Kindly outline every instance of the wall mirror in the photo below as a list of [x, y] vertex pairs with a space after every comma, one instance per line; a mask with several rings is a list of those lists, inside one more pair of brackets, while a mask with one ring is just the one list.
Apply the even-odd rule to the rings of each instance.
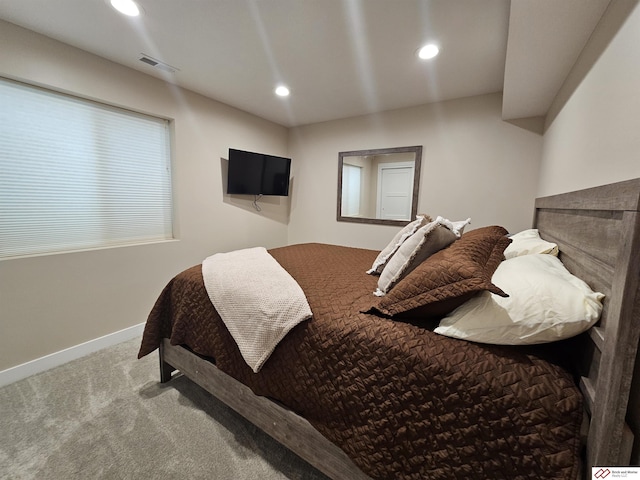
[[411, 146], [382, 149], [339, 152], [337, 203], [337, 221], [394, 225], [404, 225], [415, 218], [417, 210], [419, 183], [421, 164], [422, 146]]

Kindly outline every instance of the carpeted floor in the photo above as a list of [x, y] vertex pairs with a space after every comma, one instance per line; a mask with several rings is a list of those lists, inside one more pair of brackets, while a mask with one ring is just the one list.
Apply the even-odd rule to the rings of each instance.
[[139, 360], [135, 359], [140, 340], [131, 340], [0, 389], [0, 479], [83, 479], [164, 479], [255, 480], [296, 479], [323, 480], [327, 478], [184, 377], [176, 377], [163, 386], [159, 382], [157, 353]]

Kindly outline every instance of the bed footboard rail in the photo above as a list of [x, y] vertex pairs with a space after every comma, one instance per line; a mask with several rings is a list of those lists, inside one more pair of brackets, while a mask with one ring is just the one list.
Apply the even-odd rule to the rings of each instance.
[[370, 480], [370, 477], [363, 473], [342, 450], [323, 436], [305, 419], [265, 397], [257, 396], [246, 386], [220, 370], [213, 364], [180, 346], [172, 346], [168, 339], [164, 339], [160, 349], [161, 367], [161, 377], [168, 381], [171, 376], [171, 370], [178, 370], [183, 374], [310, 464], [331, 478], [337, 480]]
[[173, 372], [177, 370], [171, 364], [167, 362], [165, 355], [165, 347], [164, 342], [159, 345], [159, 352], [160, 374], [160, 379], [161, 383], [166, 383], [171, 380]]

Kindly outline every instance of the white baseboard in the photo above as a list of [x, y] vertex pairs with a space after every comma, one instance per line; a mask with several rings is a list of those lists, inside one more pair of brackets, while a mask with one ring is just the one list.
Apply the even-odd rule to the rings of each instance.
[[36, 374], [50, 369], [95, 352], [102, 349], [131, 339], [142, 335], [145, 323], [141, 323], [127, 328], [54, 353], [45, 356], [5, 370], [0, 371], [0, 387], [10, 384]]

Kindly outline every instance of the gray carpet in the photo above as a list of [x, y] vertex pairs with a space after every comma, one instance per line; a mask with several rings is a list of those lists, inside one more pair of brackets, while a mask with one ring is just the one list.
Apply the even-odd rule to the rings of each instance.
[[0, 479], [185, 479], [260, 480], [293, 479], [326, 480], [324, 476], [193, 383], [181, 376], [164, 385], [159, 384], [157, 353], [137, 361], [138, 340], [131, 340], [10, 385], [0, 388]]

